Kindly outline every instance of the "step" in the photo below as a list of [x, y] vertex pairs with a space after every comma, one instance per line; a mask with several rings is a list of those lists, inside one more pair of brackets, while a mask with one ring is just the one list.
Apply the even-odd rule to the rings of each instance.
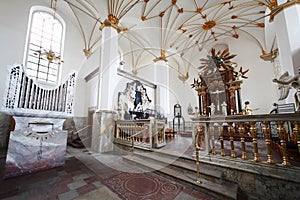
[[[161, 163], [161, 164], [165, 166], [169, 165], [173, 168], [177, 168], [178, 171], [179, 169], [182, 173], [187, 174], [191, 176], [195, 176], [196, 172], [196, 164], [195, 160], [189, 159], [188, 158], [176, 157], [169, 154], [164, 154], [155, 152], [147, 153], [136, 152], [135, 155], [147, 159], [151, 159], [153, 163], [153, 161], [157, 161]], [[207, 167], [203, 167], [201, 163], [200, 164], [200, 172], [202, 177], [208, 180], [218, 183], [222, 184], [224, 181], [222, 178], [222, 174], [224, 174], [220, 171], [217, 171]]]
[[[147, 156], [141, 154], [136, 151], [134, 156], [130, 155], [124, 156], [123, 159], [133, 164], [133, 163], [149, 170], [155, 170], [155, 173], [165, 176], [183, 184], [189, 185], [196, 189], [209, 194], [218, 198], [227, 199], [236, 199], [238, 190], [237, 184], [231, 182], [217, 183], [205, 178], [201, 177], [202, 184], [198, 184], [196, 181], [196, 172], [195, 170], [196, 166], [193, 167], [188, 164], [185, 166], [179, 161], [175, 161], [171, 164], [168, 165], [168, 162], [171, 162], [170, 158], [165, 158], [162, 156], [153, 155], [150, 153], [146, 154]], [[202, 169], [200, 176], [203, 176], [203, 172], [207, 173], [210, 171]], [[186, 173], [186, 170], [191, 171], [191, 173]], [[214, 174], [218, 174], [217, 172], [213, 172]]]

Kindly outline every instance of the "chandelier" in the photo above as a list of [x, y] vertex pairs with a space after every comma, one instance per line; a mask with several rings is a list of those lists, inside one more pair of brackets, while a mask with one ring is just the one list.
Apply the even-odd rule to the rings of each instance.
[[50, 49], [51, 50], [47, 50], [43, 49], [45, 50], [39, 50], [35, 51], [38, 53], [35, 53], [36, 55], [39, 54], [40, 57], [45, 57], [49, 62], [50, 63], [55, 63], [60, 64], [64, 62], [61, 58], [62, 57], [58, 54], [57, 54]]

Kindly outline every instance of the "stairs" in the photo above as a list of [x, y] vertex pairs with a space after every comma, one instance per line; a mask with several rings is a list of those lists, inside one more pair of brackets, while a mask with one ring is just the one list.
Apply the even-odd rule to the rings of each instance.
[[191, 187], [196, 190], [206, 193], [215, 197], [218, 199], [237, 199], [238, 189], [238, 185], [235, 183], [224, 179], [224, 175], [223, 172], [214, 169], [208, 166], [200, 165], [200, 178], [202, 183], [198, 184], [196, 181], [197, 178], [196, 163], [194, 159], [187, 158], [169, 154], [169, 153], [154, 149], [146, 151], [144, 150], [135, 149], [134, 155], [127, 155], [123, 156], [123, 160], [127, 161], [144, 169], [153, 171], [158, 174], [167, 178], [175, 181], [187, 186]]

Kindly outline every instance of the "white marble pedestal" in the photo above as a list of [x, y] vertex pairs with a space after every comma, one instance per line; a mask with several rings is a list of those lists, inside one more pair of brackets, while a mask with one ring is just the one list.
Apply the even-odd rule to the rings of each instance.
[[64, 120], [64, 119], [35, 118], [29, 117], [17, 117], [15, 118], [18, 129], [10, 133], [4, 176], [6, 178], [30, 173], [63, 165], [65, 163], [65, 159], [67, 139], [67, 131], [62, 131], [61, 126]]

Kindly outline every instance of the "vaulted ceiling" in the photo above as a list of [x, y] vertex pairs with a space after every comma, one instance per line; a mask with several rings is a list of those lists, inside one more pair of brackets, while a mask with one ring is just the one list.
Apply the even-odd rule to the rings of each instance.
[[148, 64], [160, 60], [166, 61], [171, 67], [176, 68], [183, 78], [187, 78], [191, 62], [188, 62], [205, 48], [211, 46], [221, 40], [228, 38], [239, 39], [242, 35], [252, 40], [257, 44], [262, 53], [267, 53], [264, 42], [264, 32], [266, 12], [267, 9], [271, 10], [277, 5], [275, 0], [59, 0], [51, 0], [51, 7], [58, 9], [65, 7], [72, 11], [73, 16], [81, 32], [85, 54], [88, 56], [98, 48], [101, 41], [101, 34], [100, 27], [109, 24], [114, 27], [119, 31], [119, 43], [124, 55], [131, 63], [132, 73], [138, 73], [138, 69], [141, 65], [145, 65], [145, 58], [148, 58]]

